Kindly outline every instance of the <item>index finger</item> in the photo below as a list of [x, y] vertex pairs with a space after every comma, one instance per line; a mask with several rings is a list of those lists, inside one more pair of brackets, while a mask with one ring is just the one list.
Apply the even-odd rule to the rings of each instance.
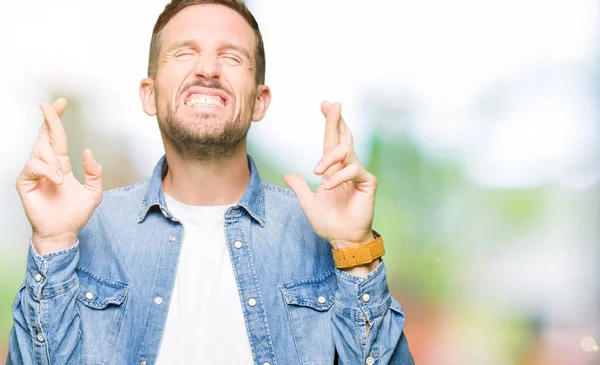
[[354, 148], [354, 141], [352, 133], [350, 129], [341, 115], [340, 116], [340, 124], [339, 128], [340, 132], [339, 131], [340, 137], [340, 143], [345, 143], [349, 144], [352, 149]]
[[[66, 109], [67, 105], [67, 101], [64, 98], [60, 97], [52, 104], [52, 106], [57, 113], [60, 118]], [[50, 132], [48, 124], [48, 123], [44, 118], [44, 120], [41, 127], [40, 128], [38, 138], [42, 139], [43, 138], [51, 139], [50, 138]]]
[[42, 102], [40, 105], [44, 118], [48, 124], [49, 130], [50, 143], [54, 150], [57, 156], [68, 156], [67, 140], [65, 132], [61, 121], [59, 116], [54, 108], [47, 102]]
[[[352, 133], [341, 114], [341, 109], [340, 112], [338, 130], [339, 140], [339, 144], [344, 143], [348, 143], [353, 149], [354, 145], [354, 141]], [[332, 105], [332, 104], [325, 100], [321, 105], [321, 110], [322, 114], [326, 117]]]
[[329, 107], [326, 117], [325, 135], [324, 139], [323, 152], [324, 154], [332, 150], [335, 146], [339, 144], [339, 139], [340, 135], [339, 130], [339, 125], [341, 113], [341, 104], [335, 103]]

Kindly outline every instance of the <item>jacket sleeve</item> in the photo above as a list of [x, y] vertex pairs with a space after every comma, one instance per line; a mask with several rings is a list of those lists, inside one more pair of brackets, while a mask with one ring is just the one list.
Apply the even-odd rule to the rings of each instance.
[[409, 350], [407, 340], [403, 332], [405, 317], [401, 306], [390, 294], [387, 283], [385, 267], [382, 260], [378, 267], [367, 276], [362, 278], [351, 275], [342, 270], [336, 269], [338, 287], [335, 296], [335, 307], [332, 316], [334, 340], [339, 363], [344, 365], [355, 364], [380, 365], [388, 364], [401, 365], [415, 364]]
[[41, 256], [35, 250], [30, 241], [27, 263], [26, 278], [15, 299], [12, 309], [14, 324], [10, 334], [9, 341], [8, 365], [33, 364], [79, 364], [80, 349], [79, 318], [75, 304], [78, 285], [78, 280], [75, 269], [79, 261], [79, 242], [67, 249]]

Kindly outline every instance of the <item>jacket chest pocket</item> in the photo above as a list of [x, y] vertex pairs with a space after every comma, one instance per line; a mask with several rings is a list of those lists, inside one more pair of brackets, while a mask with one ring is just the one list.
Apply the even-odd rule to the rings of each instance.
[[302, 365], [310, 365], [333, 364], [335, 349], [331, 328], [332, 322], [331, 318], [337, 284], [335, 274], [333, 271], [319, 278], [296, 281], [291, 283], [285, 284], [280, 287], [285, 303], [295, 345]]
[[79, 304], [77, 307], [80, 318], [80, 326], [82, 346], [82, 363], [88, 365], [100, 365], [108, 363], [113, 353], [125, 307], [124, 303], [129, 289], [127, 285], [115, 281], [104, 279], [91, 273], [79, 267], [76, 271], [79, 279], [79, 287], [76, 297]]

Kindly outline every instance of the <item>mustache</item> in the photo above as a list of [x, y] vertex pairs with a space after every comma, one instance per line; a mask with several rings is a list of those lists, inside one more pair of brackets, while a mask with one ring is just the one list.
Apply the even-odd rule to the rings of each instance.
[[215, 89], [220, 90], [226, 93], [229, 97], [233, 98], [233, 96], [229, 89], [225, 87], [217, 81], [210, 81], [199, 79], [197, 79], [185, 85], [179, 93], [178, 98], [185, 94], [189, 88], [194, 87], [201, 87]]

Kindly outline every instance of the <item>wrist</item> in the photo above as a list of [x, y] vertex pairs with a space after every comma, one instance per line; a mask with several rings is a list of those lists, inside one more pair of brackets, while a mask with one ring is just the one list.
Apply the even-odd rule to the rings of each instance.
[[367, 243], [371, 241], [376, 237], [372, 230], [364, 235], [355, 239], [350, 240], [338, 239], [331, 240], [330, 243], [333, 249], [339, 250], [345, 248], [353, 248], [358, 247]]
[[335, 244], [340, 244], [344, 246], [338, 250], [332, 242], [333, 249], [332, 252], [335, 264], [337, 268], [356, 276], [365, 276], [377, 268], [380, 262], [380, 257], [384, 255], [385, 251], [381, 234], [371, 230], [373, 238], [365, 238], [365, 243], [347, 242], [335, 242]]
[[381, 261], [381, 260], [382, 259], [378, 258], [373, 261], [373, 262], [363, 265], [347, 268], [339, 269], [351, 275], [358, 277], [366, 277], [367, 275], [375, 270]]
[[42, 236], [34, 232], [32, 237], [32, 241], [35, 251], [40, 255], [44, 255], [55, 252], [67, 249], [75, 245], [77, 241], [77, 233], [69, 232], [62, 233], [57, 235], [49, 236]]

